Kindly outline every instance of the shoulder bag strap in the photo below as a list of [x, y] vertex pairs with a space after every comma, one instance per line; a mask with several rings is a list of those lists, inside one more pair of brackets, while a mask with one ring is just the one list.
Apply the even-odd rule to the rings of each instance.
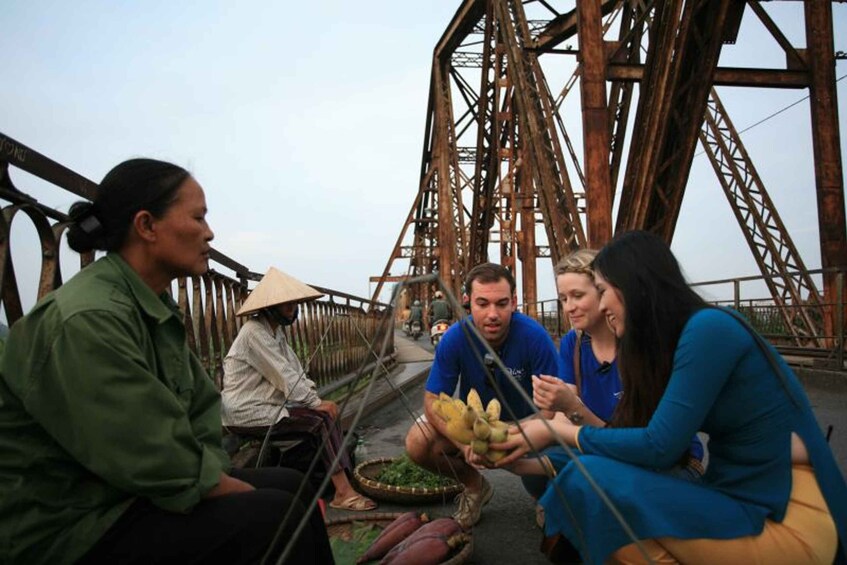
[[748, 321], [738, 312], [729, 308], [713, 307], [727, 313], [738, 321], [750, 334], [765, 357], [780, 381], [787, 395], [795, 406], [800, 407], [801, 404], [792, 392], [788, 383], [788, 378], [781, 364], [779, 364], [773, 351], [767, 344], [762, 336], [756, 331], [752, 327]]
[[580, 330], [576, 330], [576, 339], [573, 357], [573, 363], [574, 379], [576, 387], [576, 392], [578, 397], [581, 397], [581, 344], [583, 336], [583, 332]]

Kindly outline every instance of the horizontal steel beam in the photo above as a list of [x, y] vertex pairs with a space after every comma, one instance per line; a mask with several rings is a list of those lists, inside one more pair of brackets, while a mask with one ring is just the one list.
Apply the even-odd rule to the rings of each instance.
[[[715, 70], [713, 85], [720, 86], [763, 87], [772, 88], [799, 89], [808, 87], [810, 83], [808, 72], [799, 70], [761, 69], [720, 67]], [[632, 64], [610, 63], [607, 68], [606, 79], [610, 81], [633, 82], [638, 82], [642, 80], [644, 73], [644, 64]]]

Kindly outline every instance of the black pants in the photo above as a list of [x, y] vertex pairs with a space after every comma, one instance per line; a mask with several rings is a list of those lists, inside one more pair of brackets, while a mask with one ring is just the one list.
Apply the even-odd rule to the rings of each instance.
[[301, 520], [306, 520], [307, 524], [295, 542], [285, 563], [296, 564], [304, 563], [334, 564], [326, 530], [321, 514], [317, 508], [307, 516], [306, 509], [315, 492], [307, 485], [299, 499], [294, 496], [305, 477], [297, 471], [284, 468], [234, 469], [231, 475], [256, 487], [255, 491], [202, 500], [189, 514], [178, 514], [165, 511], [144, 500], [137, 500], [79, 562], [84, 564], [107, 563], [118, 564], [181, 563], [200, 563], [253, 564], [261, 561], [289, 508], [294, 508], [268, 563], [273, 565], [286, 548]]

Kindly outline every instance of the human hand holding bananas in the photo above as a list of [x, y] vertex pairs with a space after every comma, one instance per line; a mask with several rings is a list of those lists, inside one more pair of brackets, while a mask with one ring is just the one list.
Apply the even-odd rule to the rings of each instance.
[[[489, 444], [506, 441], [510, 425], [500, 420], [501, 405], [497, 399], [492, 399], [485, 408], [476, 389], [471, 389], [465, 402], [460, 399], [454, 399], [443, 392], [432, 403], [433, 412], [446, 423], [445, 431], [448, 438], [457, 443], [470, 448], [463, 449], [469, 463], [489, 465], [495, 463], [506, 456], [506, 451], [489, 449]], [[480, 457], [472, 457], [471, 452], [475, 455]]]
[[553, 419], [528, 419], [510, 427], [508, 435], [505, 441], [499, 443], [491, 442], [488, 448], [507, 453], [497, 461], [494, 466], [498, 468], [508, 467], [529, 453], [538, 452], [561, 439], [571, 447], [576, 446], [576, 434], [579, 428], [570, 421], [558, 411]]

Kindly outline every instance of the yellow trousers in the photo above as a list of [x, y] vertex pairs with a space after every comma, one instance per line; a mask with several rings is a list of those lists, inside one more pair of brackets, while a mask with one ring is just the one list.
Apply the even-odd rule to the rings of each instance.
[[[780, 523], [767, 519], [761, 534], [733, 539], [683, 539], [667, 537], [640, 541], [653, 563], [660, 564], [678, 564], [719, 563], [725, 565], [738, 563], [751, 564], [831, 564], [834, 559], [838, 541], [835, 525], [819, 487], [813, 469], [807, 465], [794, 464], [792, 468], [792, 489], [784, 520]], [[647, 562], [643, 554], [635, 543], [619, 548], [610, 558], [610, 563], [629, 564], [642, 564]]]

